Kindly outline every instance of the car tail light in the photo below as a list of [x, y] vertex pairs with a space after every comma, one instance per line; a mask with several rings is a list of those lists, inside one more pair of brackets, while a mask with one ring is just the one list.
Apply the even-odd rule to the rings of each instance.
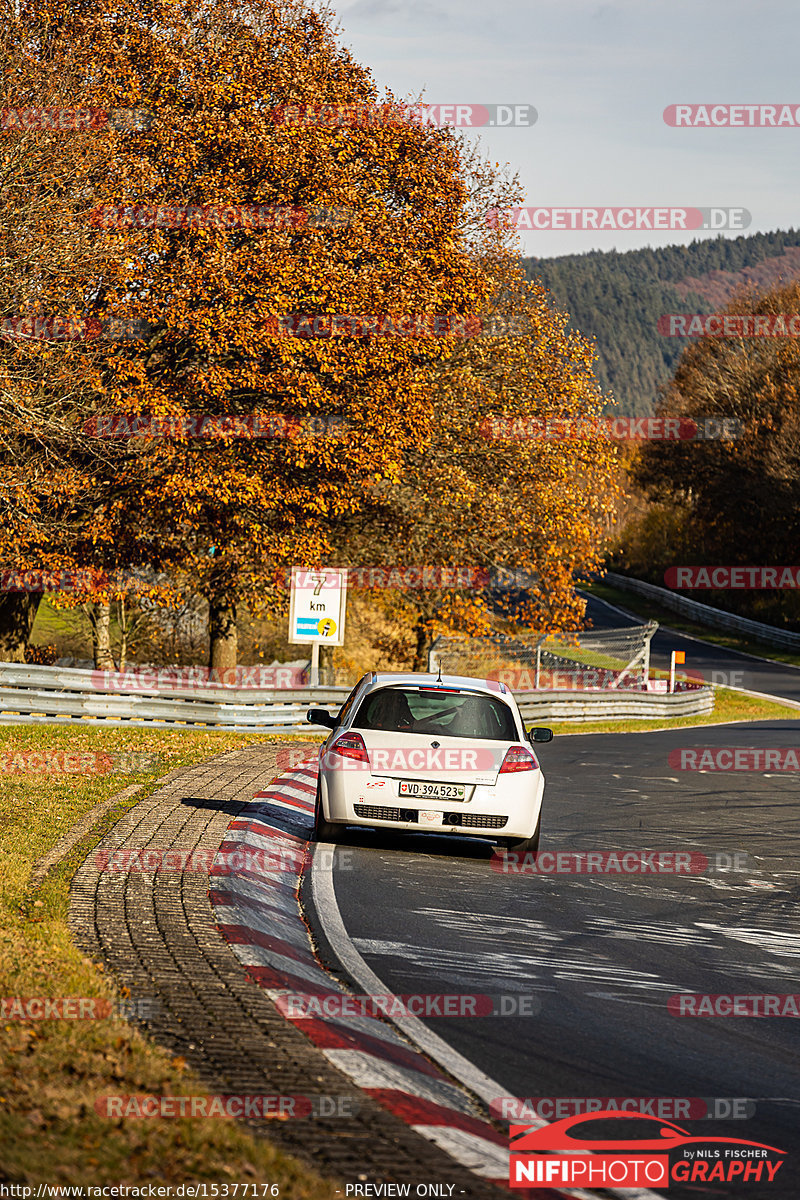
[[329, 751], [340, 755], [346, 758], [369, 764], [369, 759], [363, 739], [359, 733], [350, 732], [341, 736], [330, 746]]
[[518, 747], [514, 746], [509, 748], [502, 763], [499, 773], [513, 773], [538, 769], [538, 763], [532, 754], [522, 747]]

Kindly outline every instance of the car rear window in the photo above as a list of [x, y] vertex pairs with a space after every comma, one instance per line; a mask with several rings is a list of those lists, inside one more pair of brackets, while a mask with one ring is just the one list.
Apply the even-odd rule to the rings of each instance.
[[353, 728], [479, 739], [517, 741], [519, 736], [513, 714], [507, 705], [493, 697], [475, 693], [392, 687], [373, 692], [363, 700], [352, 724]]

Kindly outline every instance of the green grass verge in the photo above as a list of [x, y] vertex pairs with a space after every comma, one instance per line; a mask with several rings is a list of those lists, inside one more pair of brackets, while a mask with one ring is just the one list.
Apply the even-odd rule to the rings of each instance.
[[711, 714], [668, 719], [661, 717], [638, 720], [619, 719], [581, 723], [562, 721], [547, 722], [557, 735], [580, 733], [644, 731], [723, 724], [732, 722], [759, 721], [772, 719], [791, 720], [797, 719], [798, 710], [778, 703], [759, 699], [726, 688], [716, 688], [715, 693], [715, 708]]
[[[107, 1120], [94, 1113], [94, 1099], [104, 1094], [206, 1094], [184, 1061], [171, 1056], [123, 1019], [6, 1021], [0, 1022], [0, 1178], [26, 1184], [53, 1183], [80, 1185], [205, 1182], [276, 1184], [282, 1200], [335, 1200], [336, 1187], [232, 1120]], [[101, 967], [84, 956], [71, 941], [67, 924], [69, 882], [77, 866], [125, 811], [158, 786], [158, 776], [254, 741], [287, 740], [221, 732], [16, 726], [0, 728], [0, 751], [63, 751], [70, 753], [135, 751], [159, 754], [163, 762], [157, 775], [111, 774], [106, 775], [4, 774], [0, 788], [0, 995], [7, 997], [91, 997], [114, 1002], [125, 998]], [[29, 887], [32, 866], [97, 803], [140, 781], [145, 789], [112, 807], [82, 843], [48, 873], [35, 891]]]
[[744, 635], [726, 632], [701, 625], [643, 596], [603, 583], [594, 582], [590, 584], [580, 583], [580, 590], [607, 601], [647, 620], [653, 619], [676, 630], [728, 649], [736, 650], [778, 662], [800, 666], [800, 654], [748, 638]]
[[[58, 655], [72, 655], [78, 658], [92, 658], [92, 632], [90, 623], [82, 607], [59, 609], [52, 606], [46, 594], [40, 602], [29, 637], [29, 643], [34, 646], [44, 646], [55, 645]], [[119, 630], [115, 615], [112, 613], [110, 630], [113, 647], [119, 644]]]

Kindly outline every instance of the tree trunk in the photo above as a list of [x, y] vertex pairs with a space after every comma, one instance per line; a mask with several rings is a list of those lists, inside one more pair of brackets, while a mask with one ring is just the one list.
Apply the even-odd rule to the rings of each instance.
[[88, 614], [92, 629], [92, 640], [94, 664], [96, 670], [114, 671], [114, 663], [111, 651], [110, 622], [110, 601], [94, 603], [88, 606]]
[[210, 597], [209, 602], [209, 667], [212, 672], [222, 673], [236, 668], [238, 659], [238, 634], [236, 620], [236, 606], [226, 597]]
[[38, 608], [42, 598], [42, 593], [7, 593], [0, 596], [0, 661], [25, 663], [25, 652]]
[[117, 609], [117, 615], [120, 632], [120, 641], [118, 665], [118, 670], [123, 673], [126, 668], [127, 654], [128, 620], [124, 597], [121, 597], [118, 602]]
[[421, 612], [417, 617], [415, 624], [416, 641], [414, 662], [412, 668], [413, 672], [428, 672], [428, 653], [430, 637], [430, 626]]

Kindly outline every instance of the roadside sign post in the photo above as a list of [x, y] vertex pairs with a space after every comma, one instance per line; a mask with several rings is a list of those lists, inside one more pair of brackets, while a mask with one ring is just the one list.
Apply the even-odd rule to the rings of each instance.
[[675, 678], [675, 669], [676, 663], [681, 664], [685, 664], [685, 651], [672, 651], [671, 656], [670, 673], [669, 690], [670, 694], [674, 692]]
[[295, 566], [292, 570], [290, 601], [289, 628], [289, 643], [294, 644], [311, 643], [311, 687], [319, 687], [319, 651], [321, 645], [342, 645], [344, 641], [347, 577], [347, 569], [329, 568], [309, 569]]

